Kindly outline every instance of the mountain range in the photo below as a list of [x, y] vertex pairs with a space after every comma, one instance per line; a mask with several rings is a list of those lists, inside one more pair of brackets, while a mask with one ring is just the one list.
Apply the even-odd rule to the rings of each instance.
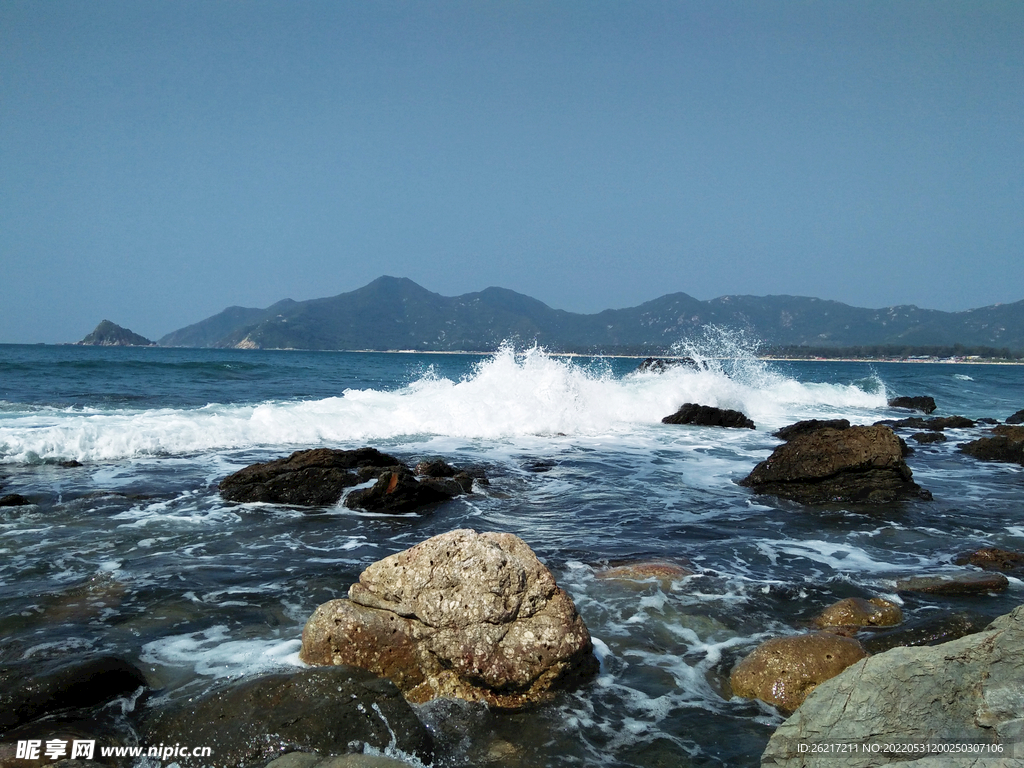
[[298, 302], [286, 298], [265, 309], [230, 307], [209, 318], [161, 337], [160, 346], [328, 350], [492, 351], [506, 340], [540, 345], [551, 351], [616, 354], [663, 354], [675, 343], [698, 334], [703, 326], [713, 325], [741, 330], [770, 347], [838, 348], [871, 345], [927, 346], [946, 345], [984, 346], [1012, 350], [1024, 350], [1024, 301], [950, 313], [908, 305], [876, 309], [857, 308], [839, 302], [796, 296], [725, 296], [703, 302], [683, 293], [668, 294], [634, 307], [585, 315], [554, 309], [530, 297], [497, 286], [451, 298], [434, 293], [408, 279], [383, 276], [356, 290], [331, 297]]

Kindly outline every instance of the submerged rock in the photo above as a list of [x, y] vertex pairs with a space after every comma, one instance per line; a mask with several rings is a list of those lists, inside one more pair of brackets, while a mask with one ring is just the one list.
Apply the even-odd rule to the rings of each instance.
[[662, 423], [669, 424], [692, 424], [702, 426], [718, 426], [723, 427], [756, 429], [755, 423], [742, 413], [738, 411], [691, 403], [686, 403], [675, 413], [662, 419]]
[[463, 529], [436, 536], [368, 567], [349, 591], [349, 599], [334, 600], [319, 606], [305, 626], [300, 657], [309, 665], [351, 664], [392, 679], [410, 702], [419, 703], [441, 696], [485, 702], [495, 708], [517, 709], [546, 701], [559, 689], [577, 684], [598, 671], [589, 633], [570, 598], [522, 540], [510, 534], [484, 533]]
[[769, 458], [761, 462], [739, 484], [753, 489], [756, 493], [774, 495], [808, 504], [820, 504], [832, 502], [886, 503], [910, 496], [930, 498], [930, 494], [912, 481], [912, 472], [904, 461], [901, 440], [886, 426], [871, 426], [839, 430], [826, 428], [798, 435], [788, 442], [777, 447]]
[[[936, 741], [1011, 745], [1024, 739], [1024, 719], [1021, 715], [1021, 692], [1024, 688], [1024, 605], [993, 622], [985, 631], [936, 646], [921, 648], [896, 648], [863, 660], [816, 688], [794, 714], [774, 732], [762, 757], [761, 766], [784, 766], [788, 768], [823, 768], [840, 764], [853, 768], [867, 768], [879, 765], [919, 766], [926, 763], [920, 754], [888, 755], [867, 751], [837, 754], [812, 752], [816, 744], [876, 744]], [[1017, 765], [1011, 751], [994, 753], [965, 755], [961, 764], [951, 755], [941, 755], [928, 765]]]
[[895, 407], [919, 410], [927, 414], [933, 413], [937, 406], [932, 396], [901, 396], [889, 400], [887, 404], [891, 407]]
[[652, 579], [656, 579], [663, 582], [668, 582], [694, 575], [693, 571], [681, 564], [662, 560], [655, 561], [642, 561], [622, 564], [597, 571], [595, 575], [598, 579], [637, 581]]
[[980, 614], [961, 612], [948, 613], [941, 612], [938, 616], [933, 612], [911, 619], [896, 627], [876, 630], [860, 639], [869, 653], [880, 653], [896, 647], [913, 646], [928, 646], [946, 642], [981, 631], [989, 624], [991, 619]]
[[902, 611], [896, 604], [881, 598], [866, 599], [853, 597], [834, 603], [813, 619], [814, 625], [820, 628], [835, 627], [885, 627], [897, 625], [902, 622]]
[[970, 553], [962, 555], [954, 559], [954, 563], [958, 565], [973, 565], [989, 571], [997, 571], [1013, 573], [1024, 571], [1024, 553], [1014, 552], [993, 547], [985, 547]]
[[731, 673], [730, 682], [734, 694], [744, 698], [755, 698], [777, 707], [784, 712], [793, 712], [815, 687], [838, 674], [852, 664], [864, 658], [866, 653], [858, 641], [827, 632], [813, 632], [795, 636], [775, 638], [763, 643], [736, 665]]
[[429, 762], [434, 749], [430, 735], [393, 683], [362, 670], [348, 667], [333, 667], [260, 677], [172, 705], [151, 715], [142, 726], [148, 743], [205, 745], [214, 748], [211, 758], [176, 758], [184, 768], [206, 765], [231, 766], [260, 766], [285, 752], [298, 751], [332, 755], [363, 751], [363, 744], [382, 750], [393, 742], [400, 749]]
[[278, 503], [311, 506], [323, 506], [337, 503], [345, 490], [363, 481], [353, 469], [373, 467], [383, 468], [401, 464], [395, 458], [371, 448], [344, 450], [320, 448], [295, 452], [286, 458], [251, 465], [224, 478], [219, 485], [220, 494], [229, 501]]
[[33, 503], [30, 499], [20, 494], [8, 494], [0, 497], [0, 507], [28, 506]]
[[689, 357], [675, 358], [664, 358], [648, 357], [640, 363], [636, 371], [639, 372], [653, 372], [660, 373], [672, 368], [681, 367], [686, 367], [696, 369], [701, 368], [695, 359]]
[[983, 437], [960, 446], [960, 450], [967, 454], [984, 461], [992, 461], [1014, 463], [1024, 465], [1024, 426], [1014, 426], [1000, 425], [992, 429], [993, 437]]
[[948, 596], [975, 595], [1006, 590], [1009, 583], [1006, 577], [998, 573], [984, 573], [967, 572], [916, 577], [898, 580], [895, 587], [899, 591]]
[[800, 434], [811, 432], [820, 429], [828, 428], [840, 430], [848, 429], [851, 425], [848, 419], [837, 419], [823, 420], [813, 419], [800, 421], [782, 428], [773, 433], [774, 436], [785, 441], [789, 440]]
[[381, 473], [375, 485], [369, 488], [354, 491], [345, 498], [345, 506], [354, 509], [363, 509], [369, 511], [384, 511], [392, 513], [407, 513], [427, 505], [449, 500], [455, 496], [465, 492], [462, 486], [454, 479], [426, 479], [420, 482], [406, 468], [395, 468]]
[[147, 685], [144, 676], [132, 663], [109, 655], [66, 663], [56, 662], [17, 663], [0, 668], [0, 732], [56, 712], [88, 709], [108, 702], [120, 696], [126, 696]]

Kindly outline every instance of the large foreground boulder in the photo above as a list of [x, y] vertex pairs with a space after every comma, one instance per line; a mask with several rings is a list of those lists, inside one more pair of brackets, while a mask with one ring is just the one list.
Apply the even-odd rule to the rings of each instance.
[[[789, 768], [832, 768], [840, 763], [835, 752], [814, 752], [814, 745], [855, 744], [860, 748], [841, 754], [841, 764], [847, 768], [875, 766], [968, 765], [988, 766], [1019, 765], [1011, 750], [1024, 740], [1024, 605], [993, 622], [985, 631], [929, 648], [895, 648], [855, 664], [841, 674], [818, 686], [791, 718], [775, 731], [762, 758], [762, 766], [785, 766]], [[925, 763], [929, 758], [921, 752], [889, 755], [863, 748], [867, 745], [936, 742], [1006, 744], [1004, 751], [936, 756], [947, 762]]]
[[774, 495], [808, 504], [836, 502], [886, 503], [910, 496], [931, 497], [912, 481], [912, 472], [904, 461], [901, 441], [890, 428], [883, 426], [857, 426], [840, 430], [825, 428], [797, 435], [788, 442], [777, 447], [769, 458], [759, 464], [740, 484], [753, 489], [756, 493]]
[[738, 696], [759, 699], [776, 707], [784, 712], [793, 712], [817, 685], [833, 677], [867, 654], [857, 640], [826, 632], [812, 632], [794, 636], [774, 638], [763, 643], [737, 664], [732, 671], [730, 681], [733, 693]]
[[146, 742], [153, 744], [184, 744], [210, 746], [214, 753], [207, 759], [176, 758], [183, 768], [202, 765], [233, 766], [264, 766], [269, 760], [284, 753], [298, 751], [335, 755], [362, 751], [364, 744], [382, 750], [394, 741], [399, 749], [427, 760], [432, 757], [432, 738], [393, 683], [359, 669], [335, 666], [261, 677], [167, 707], [147, 719], [142, 726]]
[[662, 419], [662, 423], [669, 424], [691, 424], [701, 426], [716, 426], [723, 427], [756, 429], [755, 423], [740, 411], [692, 403], [686, 403], [679, 408], [677, 412]]
[[521, 539], [508, 533], [481, 533], [466, 529], [439, 535], [369, 566], [349, 591], [349, 598], [330, 601], [317, 608], [304, 629], [300, 659], [313, 665], [348, 664], [391, 678], [411, 702], [418, 703], [439, 697], [453, 697], [485, 702], [496, 708], [518, 709], [548, 700], [559, 689], [579, 683], [598, 670], [590, 636], [571, 599]]

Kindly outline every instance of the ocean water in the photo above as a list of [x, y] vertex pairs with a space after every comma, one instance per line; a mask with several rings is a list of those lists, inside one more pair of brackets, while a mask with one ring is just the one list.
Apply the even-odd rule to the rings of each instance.
[[[595, 640], [602, 672], [592, 684], [536, 711], [507, 716], [438, 702], [419, 708], [441, 743], [438, 766], [754, 766], [781, 717], [773, 708], [732, 697], [726, 684], [731, 666], [764, 638], [801, 631], [824, 606], [846, 596], [884, 596], [901, 603], [909, 623], [965, 611], [983, 621], [1009, 611], [1024, 595], [1018, 579], [1002, 595], [955, 599], [894, 594], [895, 578], [946, 571], [957, 554], [985, 545], [1024, 550], [1024, 468], [976, 461], [956, 449], [984, 429], [947, 430], [948, 442], [916, 447], [907, 463], [934, 499], [877, 508], [837, 505], [817, 510], [752, 493], [736, 484], [779, 443], [770, 432], [800, 419], [845, 417], [857, 425], [909, 415], [885, 404], [894, 395], [932, 394], [941, 414], [1003, 419], [1024, 406], [1024, 366], [760, 361], [727, 334], [682, 349], [705, 366], [636, 374], [636, 359], [569, 358], [508, 348], [487, 356], [0, 345], [0, 493], [22, 493], [36, 502], [28, 507], [0, 508], [0, 661], [103, 652], [134, 659], [160, 691], [158, 701], [195, 695], [229, 680], [296, 666], [302, 626], [317, 604], [342, 595], [368, 564], [439, 533], [462, 527], [515, 533], [525, 539], [574, 599]], [[312, 446], [356, 448], [368, 444], [412, 462], [428, 456], [485, 468], [491, 485], [422, 514], [388, 516], [347, 510], [225, 503], [215, 490], [220, 478], [244, 466]], [[660, 420], [686, 401], [742, 410], [757, 423], [757, 431], [661, 425]], [[599, 578], [608, 564], [664, 558], [687, 564], [696, 574], [674, 580], [623, 581]]]

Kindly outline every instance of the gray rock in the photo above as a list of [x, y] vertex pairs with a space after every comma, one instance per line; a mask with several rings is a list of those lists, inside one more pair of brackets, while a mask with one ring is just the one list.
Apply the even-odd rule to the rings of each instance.
[[[977, 766], [1021, 765], [1020, 755], [1012, 755], [1024, 737], [1024, 605], [993, 622], [985, 631], [936, 646], [920, 648], [896, 648], [860, 661], [816, 688], [797, 711], [772, 735], [760, 765], [793, 768], [857, 768], [881, 765], [904, 766]], [[990, 743], [1006, 745], [1003, 757], [990, 753], [984, 760], [974, 755], [932, 757], [868, 752], [863, 745], [909, 742], [921, 744], [932, 741]], [[817, 754], [807, 751], [811, 744], [857, 744], [859, 752]]]

